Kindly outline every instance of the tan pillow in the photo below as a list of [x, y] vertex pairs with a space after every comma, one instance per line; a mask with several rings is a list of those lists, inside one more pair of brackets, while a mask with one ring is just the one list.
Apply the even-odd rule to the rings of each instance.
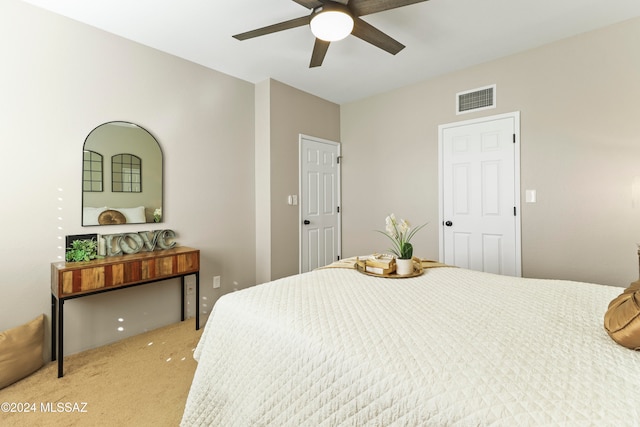
[[41, 315], [26, 324], [5, 331], [0, 333], [0, 389], [5, 387], [27, 376], [40, 368], [43, 364], [44, 328], [44, 315]]
[[604, 318], [604, 327], [613, 340], [619, 344], [631, 349], [640, 350], [640, 280], [633, 283], [620, 295], [610, 302], [609, 306]]

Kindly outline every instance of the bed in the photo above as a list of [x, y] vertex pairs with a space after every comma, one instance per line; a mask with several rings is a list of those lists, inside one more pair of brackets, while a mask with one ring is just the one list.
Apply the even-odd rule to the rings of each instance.
[[449, 267], [428, 268], [420, 277], [392, 279], [373, 277], [349, 268], [327, 268], [274, 281], [220, 297], [215, 305], [193, 357], [199, 362], [185, 407], [181, 426], [531, 426], [554, 425], [577, 426], [640, 426], [640, 353], [617, 345], [603, 328], [603, 316], [609, 302], [621, 293], [622, 288], [567, 281], [515, 278]]

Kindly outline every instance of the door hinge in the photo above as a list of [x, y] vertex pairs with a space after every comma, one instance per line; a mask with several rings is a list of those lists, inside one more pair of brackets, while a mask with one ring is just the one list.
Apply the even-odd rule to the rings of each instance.
[[337, 206], [337, 213], [340, 213], [340, 208], [341, 207]]
[[513, 212], [514, 216], [516, 216], [516, 208], [514, 205]]
[[337, 259], [339, 262], [340, 258], [340, 255], [337, 255]]
[[515, 145], [516, 141], [516, 135], [514, 132], [513, 137], [513, 142]]
[[337, 164], [340, 164], [341, 162], [342, 156], [337, 156]]

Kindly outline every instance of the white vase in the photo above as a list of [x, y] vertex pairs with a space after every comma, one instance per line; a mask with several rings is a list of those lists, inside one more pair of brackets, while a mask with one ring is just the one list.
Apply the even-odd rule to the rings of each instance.
[[412, 259], [396, 259], [396, 274], [400, 276], [405, 276], [410, 275], [414, 272], [413, 261]]

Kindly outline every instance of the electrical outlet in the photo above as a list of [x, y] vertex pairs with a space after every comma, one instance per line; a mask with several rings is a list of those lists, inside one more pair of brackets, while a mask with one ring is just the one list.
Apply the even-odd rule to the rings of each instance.
[[213, 288], [215, 289], [220, 288], [220, 276], [214, 276], [213, 279]]
[[191, 276], [189, 276], [185, 278], [185, 282], [186, 294], [188, 295], [192, 295], [195, 291], [195, 279]]

